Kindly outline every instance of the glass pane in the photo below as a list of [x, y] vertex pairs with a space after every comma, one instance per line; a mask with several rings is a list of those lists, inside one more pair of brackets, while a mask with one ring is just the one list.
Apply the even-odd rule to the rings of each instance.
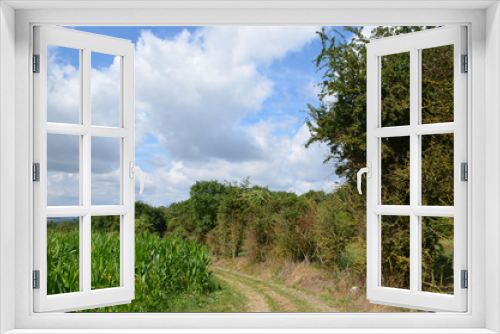
[[454, 52], [453, 45], [449, 45], [426, 49], [421, 50], [422, 60], [422, 98], [421, 102], [422, 106], [422, 123], [425, 124], [431, 123], [454, 122]]
[[454, 247], [454, 222], [453, 218], [445, 217], [422, 217], [422, 291], [450, 294], [453, 294], [454, 284], [453, 285], [454, 275], [453, 257]]
[[59, 46], [47, 45], [47, 122], [79, 124], [80, 120], [80, 50]]
[[120, 127], [120, 107], [121, 63], [121, 57], [94, 52], [92, 52], [91, 57], [91, 125], [102, 126]]
[[47, 134], [47, 206], [76, 206], [80, 205], [80, 184], [79, 180], [80, 174], [80, 155], [79, 151], [80, 143], [79, 136], [75, 135], [51, 134]]
[[120, 286], [120, 216], [91, 216], [92, 242], [91, 258], [92, 263], [91, 284], [93, 290]]
[[381, 57], [381, 118], [383, 127], [410, 125], [410, 52], [405, 52]]
[[91, 197], [91, 205], [118, 205], [121, 203], [120, 194], [120, 166], [121, 138], [96, 137], [92, 137], [91, 142], [91, 170], [92, 174], [91, 179], [92, 184]]
[[79, 217], [65, 217], [61, 218], [55, 217], [47, 217], [47, 294], [50, 295], [73, 292], [79, 292], [79, 263], [80, 259], [79, 254], [80, 241], [79, 234]]
[[383, 205], [410, 205], [410, 137], [406, 136], [404, 137], [397, 137], [381, 138], [381, 176], [382, 186], [381, 193]]
[[425, 135], [421, 137], [422, 143], [422, 205], [454, 206], [454, 134], [437, 134], [435, 135]]
[[381, 276], [381, 286], [405, 289], [410, 289], [410, 216], [381, 216], [381, 240], [382, 262], [381, 267], [382, 271]]

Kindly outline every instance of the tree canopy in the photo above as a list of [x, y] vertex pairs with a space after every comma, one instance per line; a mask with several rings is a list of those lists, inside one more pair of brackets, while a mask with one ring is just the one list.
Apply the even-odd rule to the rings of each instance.
[[[366, 165], [366, 68], [367, 60], [366, 46], [369, 40], [363, 33], [364, 27], [345, 27], [341, 30], [337, 28], [323, 28], [318, 34], [323, 47], [315, 61], [318, 71], [323, 72], [323, 80], [320, 84], [319, 106], [308, 105], [308, 117], [307, 122], [311, 135], [306, 147], [317, 142], [325, 143], [331, 150], [324, 162], [333, 161], [336, 174], [345, 180], [347, 187], [354, 189], [357, 171]], [[454, 94], [453, 71], [453, 45], [421, 50], [421, 124], [453, 122], [453, 98]], [[421, 171], [422, 205], [453, 205], [454, 188], [453, 177], [453, 153], [454, 141], [453, 134], [421, 135]], [[447, 290], [452, 283], [453, 218], [422, 217], [422, 258], [424, 291]], [[410, 125], [410, 54], [406, 52], [381, 57], [381, 122], [382, 127]], [[394, 205], [410, 205], [410, 137], [405, 137], [381, 138], [381, 204]], [[409, 287], [409, 217], [382, 217], [382, 285], [397, 287]], [[409, 27], [374, 27], [369, 38], [380, 38], [437, 28], [432, 26]], [[354, 195], [350, 199], [363, 208], [364, 197]]]

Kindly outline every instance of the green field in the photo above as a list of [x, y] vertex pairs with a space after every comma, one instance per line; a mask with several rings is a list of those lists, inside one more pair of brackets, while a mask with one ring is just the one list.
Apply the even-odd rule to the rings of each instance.
[[[175, 238], [160, 238], [157, 234], [145, 232], [136, 235], [135, 276], [135, 300], [129, 304], [90, 310], [86, 311], [95, 312], [103, 311], [112, 312], [176, 312], [190, 310], [215, 298], [220, 297], [220, 285], [209, 269], [209, 254], [207, 248], [193, 241], [188, 241]], [[48, 228], [48, 294], [55, 294], [79, 291], [79, 236], [76, 222], [63, 229], [53, 226]], [[119, 231], [103, 231], [92, 232], [92, 289], [99, 289], [119, 286]], [[73, 224], [74, 228], [67, 228]]]

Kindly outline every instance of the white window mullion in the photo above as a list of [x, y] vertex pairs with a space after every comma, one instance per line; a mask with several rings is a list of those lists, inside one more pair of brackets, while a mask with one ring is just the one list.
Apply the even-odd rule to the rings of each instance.
[[382, 286], [382, 247], [378, 247], [378, 245], [380, 245], [382, 241], [382, 215], [378, 215], [374, 216], [373, 222], [376, 222], [377, 233], [376, 238], [375, 248], [376, 260], [377, 265], [372, 267], [376, 270], [375, 274], [376, 278], [376, 284], [372, 284], [377, 288], [381, 286]]
[[106, 127], [92, 126], [90, 129], [92, 136], [107, 137], [122, 138], [127, 136], [130, 135], [131, 130], [122, 128], [112, 128]]
[[[41, 278], [47, 277], [47, 230], [46, 226], [47, 216], [47, 152], [47, 134], [46, 130], [47, 110], [47, 66], [40, 66], [39, 75], [34, 76], [33, 81], [36, 88], [33, 90], [34, 94], [34, 104], [39, 107], [34, 114], [34, 141], [33, 145], [34, 149], [34, 162], [40, 164], [40, 181], [33, 184], [34, 200], [33, 198], [34, 212], [34, 222], [39, 222], [34, 224], [34, 240], [39, 241], [35, 244], [33, 257], [35, 265], [34, 270], [39, 270], [41, 280], [40, 285], [40, 289], [34, 291], [34, 301], [35, 307], [43, 303], [44, 298], [47, 294], [47, 282]], [[40, 55], [40, 64], [47, 64], [46, 40], [39, 30], [34, 30], [34, 53]]]
[[[449, 122], [445, 123], [425, 124], [416, 125], [412, 127], [412, 132], [419, 135], [445, 134], [450, 133], [454, 133], [454, 127], [455, 127], [453, 122]], [[421, 111], [419, 105], [419, 120], [421, 119], [420, 117]]]
[[[455, 74], [454, 96], [455, 116], [454, 157], [454, 205], [455, 209], [454, 228], [454, 276], [454, 288], [455, 296], [464, 301], [464, 308], [466, 307], [467, 289], [461, 289], [461, 270], [468, 270], [467, 259], [467, 188], [468, 182], [461, 181], [461, 163], [468, 163], [467, 148], [467, 94], [460, 93], [467, 90], [467, 75], [461, 72], [461, 54], [467, 54], [467, 48], [465, 36], [467, 32], [465, 27], [461, 27], [460, 32], [455, 45], [455, 64], [454, 68]], [[469, 273], [469, 280], [472, 279], [473, 273]], [[471, 70], [471, 65], [469, 65], [469, 73]], [[472, 175], [469, 168], [469, 175]]]
[[[421, 165], [420, 162], [420, 136], [412, 132], [410, 135], [410, 206], [412, 210], [410, 217], [410, 292], [414, 293], [420, 290], [420, 279], [419, 279], [421, 263], [421, 259], [420, 222], [420, 218], [413, 212], [413, 208], [420, 204], [419, 199], [420, 187], [421, 189], [420, 174]], [[420, 77], [419, 72], [419, 50], [413, 48], [410, 52], [410, 127], [415, 128], [419, 123], [419, 97], [420, 91], [419, 86], [421, 80], [414, 80]]]
[[408, 136], [411, 132], [412, 131], [411, 126], [396, 126], [394, 127], [383, 127], [385, 128], [380, 127], [374, 130], [373, 134], [377, 137], [380, 138], [393, 137]]
[[89, 209], [88, 207], [78, 206], [50, 206], [46, 208], [46, 216], [49, 217], [71, 217], [82, 216], [88, 213]]
[[454, 207], [448, 206], [417, 206], [412, 209], [412, 213], [416, 214], [421, 217], [453, 217], [455, 216], [455, 212]]
[[90, 210], [91, 214], [94, 216], [107, 216], [122, 215], [126, 214], [131, 211], [130, 210], [130, 206], [120, 205], [100, 205], [96, 206], [92, 206]]
[[81, 284], [81, 291], [89, 294], [91, 290], [91, 218], [90, 214], [86, 214], [83, 218], [82, 225], [81, 229], [82, 233], [80, 236], [80, 251], [81, 249], [80, 261], [82, 265], [80, 272]]
[[400, 205], [402, 206], [394, 205], [378, 205], [373, 208], [373, 212], [379, 215], [388, 215], [405, 216], [409, 216], [411, 213], [411, 209], [409, 205]]
[[414, 134], [422, 135], [441, 134], [454, 133], [455, 126], [453, 122], [449, 122], [445, 123], [425, 124], [406, 126], [384, 127], [374, 129], [374, 135], [380, 138], [393, 137], [408, 136], [413, 133]]
[[[120, 286], [128, 286], [125, 284], [126, 274], [125, 266], [127, 257], [124, 255], [127, 250], [125, 239], [126, 238], [126, 234], [125, 230], [127, 226], [127, 220], [125, 215], [120, 215]], [[120, 166], [123, 166], [120, 169], [120, 204], [122, 205], [126, 202], [125, 198], [127, 195], [128, 189], [125, 187], [127, 183], [125, 178], [128, 173], [124, 173], [124, 169], [128, 172], [129, 165], [124, 161], [127, 157], [125, 152], [127, 145], [125, 145], [126, 137], [120, 139]], [[125, 122], [124, 111], [124, 107], [126, 104], [123, 100], [126, 95], [124, 91], [124, 79], [126, 68], [125, 61], [122, 56], [120, 63], [121, 64], [120, 93], [119, 109], [120, 111], [119, 115], [120, 119], [119, 123], [122, 130]], [[134, 221], [135, 223], [135, 216]]]
[[95, 206], [91, 207], [87, 206], [53, 206], [47, 207], [46, 211], [48, 217], [71, 217], [82, 216], [90, 213], [95, 216], [103, 216], [122, 215], [130, 212], [130, 205], [127, 206], [123, 205], [104, 205], [100, 206]]
[[371, 163], [372, 177], [367, 179], [367, 298], [372, 299], [373, 293], [380, 284], [380, 259], [381, 257], [379, 244], [380, 240], [380, 216], [376, 213], [375, 208], [380, 206], [380, 190], [379, 186], [381, 179], [379, 170], [380, 166], [380, 156], [378, 153], [380, 150], [380, 139], [374, 134], [380, 123], [380, 91], [376, 90], [380, 83], [380, 76], [379, 76], [381, 64], [379, 57], [367, 57], [367, 76], [377, 81], [377, 85], [367, 85], [367, 105], [372, 106], [377, 111], [367, 114], [367, 166]]
[[82, 125], [73, 124], [53, 123], [47, 123], [46, 127], [47, 133], [59, 134], [72, 135], [83, 135], [89, 132], [89, 128]]
[[422, 217], [454, 217], [455, 214], [454, 207], [444, 206], [415, 206], [403, 205], [399, 206], [395, 205], [376, 205], [373, 209], [373, 213], [380, 215], [389, 215], [404, 216], [408, 216], [412, 213]]
[[[80, 236], [80, 246], [82, 269], [80, 274], [82, 290], [86, 293], [90, 294], [91, 290], [91, 220], [90, 210], [83, 217], [82, 228], [83, 232]], [[91, 76], [91, 51], [88, 47], [83, 50], [82, 79], [82, 124], [85, 128], [89, 129], [91, 125], [91, 100], [90, 96], [91, 84], [90, 80]], [[90, 130], [82, 136], [83, 143], [81, 153], [82, 157], [80, 161], [82, 166], [81, 171], [83, 207], [90, 208], [91, 204], [91, 137]]]
[[121, 128], [102, 127], [96, 126], [87, 126], [74, 124], [52, 123], [47, 123], [46, 127], [47, 133], [59, 134], [74, 135], [84, 135], [90, 132], [94, 136], [105, 137], [122, 138], [130, 134], [130, 130]]
[[121, 177], [122, 187], [122, 199], [127, 213], [122, 215], [121, 222], [121, 269], [122, 267], [121, 285], [132, 288], [128, 292], [131, 299], [134, 298], [134, 283], [135, 264], [134, 260], [135, 256], [135, 180], [131, 176], [130, 166], [135, 164], [135, 147], [134, 92], [134, 53], [132, 52], [122, 57], [121, 103], [121, 125], [124, 131], [128, 131], [127, 135], [122, 139], [122, 173]]
[[83, 207], [90, 207], [91, 203], [91, 135], [89, 128], [91, 125], [91, 107], [90, 94], [91, 84], [90, 80], [91, 72], [91, 52], [88, 48], [83, 50], [82, 79], [82, 124], [87, 131], [83, 135], [83, 143], [81, 152], [81, 158], [80, 162], [82, 165], [81, 171], [82, 175], [82, 189]]

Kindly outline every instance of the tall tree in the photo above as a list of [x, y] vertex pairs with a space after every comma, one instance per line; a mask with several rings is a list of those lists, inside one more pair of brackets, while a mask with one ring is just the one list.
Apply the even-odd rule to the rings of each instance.
[[[366, 45], [370, 40], [363, 33], [363, 27], [345, 27], [342, 31], [335, 29], [328, 30], [324, 28], [318, 33], [323, 47], [316, 60], [318, 71], [323, 71], [323, 80], [320, 84], [319, 107], [308, 105], [308, 124], [311, 136], [306, 146], [319, 142], [327, 144], [331, 151], [325, 161], [334, 162], [336, 174], [344, 178], [348, 187], [354, 187], [357, 171], [366, 165]], [[421, 50], [422, 69], [421, 76], [421, 111], [423, 124], [453, 122], [453, 48], [449, 46]], [[422, 178], [422, 205], [453, 205], [453, 134], [421, 136], [422, 160], [421, 172]], [[410, 58], [408, 52], [381, 57], [381, 113], [382, 127], [409, 125], [410, 106]], [[425, 266], [424, 281], [427, 288], [435, 291], [446, 290], [452, 279], [452, 264], [453, 224], [449, 219], [431, 218], [423, 221], [423, 262]], [[381, 138], [382, 204], [408, 205], [410, 184], [409, 167], [409, 137]], [[404, 216], [386, 219], [382, 223], [383, 242], [382, 249], [382, 275], [385, 286], [407, 287], [409, 283], [409, 225]], [[414, 32], [435, 27], [376, 27], [371, 32], [371, 38], [379, 38]], [[353, 196], [350, 200], [362, 203], [365, 197]]]
[[190, 200], [193, 206], [194, 216], [197, 226], [196, 230], [199, 236], [200, 241], [204, 241], [206, 234], [212, 230], [216, 225], [218, 211], [220, 203], [224, 194], [228, 193], [229, 190], [227, 185], [218, 182], [214, 180], [215, 181], [197, 181], [190, 189]]
[[[308, 105], [308, 117], [307, 122], [311, 135], [305, 146], [318, 142], [326, 143], [331, 151], [324, 162], [335, 162], [335, 173], [350, 183], [355, 181], [356, 172], [366, 164], [366, 45], [370, 41], [363, 33], [363, 27], [344, 27], [342, 31], [336, 28], [323, 28], [318, 34], [322, 43], [322, 49], [315, 61], [318, 71], [323, 73], [323, 80], [320, 84], [319, 106]], [[393, 125], [404, 120], [400, 118], [410, 117], [401, 112], [405, 108], [407, 84], [388, 81], [383, 89], [386, 93], [385, 106], [386, 117]], [[377, 27], [371, 31], [371, 38], [386, 37], [423, 30], [434, 27]], [[405, 60], [403, 55], [399, 58], [387, 63], [385, 72], [387, 76], [398, 77], [406, 71], [405, 61], [409, 67], [409, 59]], [[400, 147], [396, 147], [391, 151], [402, 151]]]

